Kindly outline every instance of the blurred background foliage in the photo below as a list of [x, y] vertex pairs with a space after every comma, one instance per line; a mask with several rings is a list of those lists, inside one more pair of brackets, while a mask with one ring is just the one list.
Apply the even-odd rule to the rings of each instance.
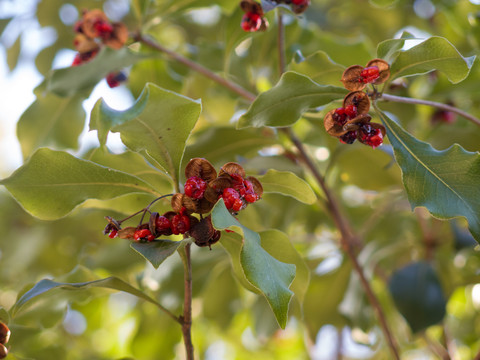
[[[26, 214], [2, 188], [0, 192], [0, 307], [0, 317], [12, 328], [10, 359], [182, 359], [181, 328], [152, 305], [130, 295], [97, 289], [77, 292], [54, 291], [11, 320], [7, 312], [18, 296], [44, 277], [69, 282], [114, 275], [145, 291], [176, 313], [181, 311], [183, 294], [183, 269], [179, 256], [173, 256], [157, 271], [129, 248], [127, 242], [102, 236], [105, 215], [121, 217], [144, 206], [148, 199], [135, 196], [108, 202], [88, 202], [65, 218], [51, 222], [37, 220]], [[411, 211], [401, 183], [401, 175], [388, 144], [374, 151], [359, 144], [344, 146], [324, 133], [322, 121], [324, 113], [336, 105], [307, 114], [294, 127], [339, 197], [365, 244], [359, 256], [402, 350], [402, 359], [436, 359], [440, 343], [459, 359], [472, 359], [480, 348], [480, 252], [462, 221], [440, 222], [421, 210]], [[303, 304], [293, 299], [287, 329], [280, 330], [264, 298], [246, 291], [235, 279], [227, 253], [219, 246], [195, 249], [193, 254], [194, 296], [193, 340], [199, 359], [366, 359], [388, 359], [389, 354], [371, 308], [348, 261], [339, 249], [334, 224], [319, 204], [308, 206], [278, 195], [266, 194], [261, 202], [243, 212], [238, 219], [245, 225], [257, 231], [273, 228], [286, 232], [309, 266], [312, 278]], [[11, 75], [33, 64], [42, 78], [48, 79], [52, 68], [68, 66], [73, 58], [73, 25], [83, 9], [102, 8], [112, 20], [125, 22], [131, 32], [142, 31], [166, 47], [184, 55], [256, 93], [270, 89], [279, 79], [276, 55], [276, 19], [273, 11], [267, 14], [271, 29], [264, 33], [244, 33], [239, 26], [243, 14], [234, 0], [122, 0], [30, 1], [0, 0], [1, 52]], [[298, 18], [285, 10], [287, 59], [301, 59], [322, 50], [342, 69], [353, 64], [364, 64], [376, 56], [377, 43], [400, 35], [405, 29], [420, 38], [433, 35], [446, 37], [464, 56], [480, 55], [480, 1], [446, 0], [313, 0], [307, 11]], [[213, 82], [158, 53], [137, 44], [130, 45], [141, 55], [128, 66], [128, 82], [118, 89], [106, 89], [110, 97], [120, 96], [128, 107], [148, 82], [202, 101], [203, 113], [190, 139], [184, 160], [197, 156], [205, 157], [217, 167], [227, 161], [239, 161], [250, 174], [261, 174], [268, 169], [289, 170], [309, 180], [309, 176], [295, 160], [287, 140], [272, 130], [234, 130], [235, 119], [248, 107], [248, 103]], [[18, 128], [24, 159], [38, 146], [72, 150], [88, 159], [95, 144], [84, 140], [90, 109], [85, 101], [93, 92], [93, 86], [63, 97], [45, 91], [45, 81], [35, 90], [36, 100], [20, 117]], [[431, 265], [446, 303], [446, 313], [441, 322], [413, 334], [410, 319], [399, 314], [388, 289], [389, 279], [411, 263]], [[469, 151], [478, 151], [478, 127], [459, 117], [453, 123], [433, 122], [435, 108], [387, 102], [381, 106], [415, 136], [442, 150], [456, 142]], [[475, 63], [467, 80], [453, 86], [442, 74], [433, 73], [397, 81], [388, 93], [449, 103], [480, 117], [480, 67]], [[50, 121], [56, 121], [55, 130], [36, 143], [30, 139]], [[116, 152], [123, 150], [111, 135], [108, 144]], [[340, 86], [339, 78], [331, 77], [322, 82]], [[38, 44], [30, 44], [32, 28], [36, 32]], [[5, 166], [0, 173], [6, 177], [12, 170]], [[112, 70], [121, 63], [121, 58], [112, 61]], [[429, 301], [426, 297], [417, 300], [428, 307]]]

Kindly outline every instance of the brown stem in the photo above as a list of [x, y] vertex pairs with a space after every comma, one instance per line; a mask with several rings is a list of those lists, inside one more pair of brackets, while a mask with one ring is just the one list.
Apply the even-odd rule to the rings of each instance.
[[235, 83], [221, 77], [210, 70], [195, 62], [179, 54], [164, 47], [158, 43], [149, 38], [148, 38], [140, 34], [135, 35], [135, 40], [140, 42], [154, 49], [164, 53], [171, 57], [173, 59], [200, 73], [210, 79], [248, 100], [251, 101], [255, 100], [256, 96], [252, 93]]
[[[395, 360], [400, 360], [399, 351], [397, 345], [387, 324], [385, 316], [381, 306], [365, 276], [362, 268], [357, 259], [355, 248], [359, 245], [359, 239], [354, 236], [350, 225], [341, 212], [338, 202], [326, 184], [324, 179], [307, 153], [302, 143], [296, 136], [290, 128], [284, 128], [283, 130], [297, 148], [303, 161], [312, 173], [319, 184], [325, 193], [327, 206], [341, 234], [341, 238], [342, 246], [353, 264], [355, 270], [358, 274], [372, 306], [375, 310], [379, 319], [382, 330], [386, 338]], [[234, 83], [217, 75], [208, 69], [176, 53], [141, 35], [137, 35], [135, 39], [157, 50], [165, 53], [174, 59], [191, 68], [246, 99], [250, 101], [254, 101], [256, 96]], [[191, 345], [191, 335], [184, 332], [185, 345], [188, 349], [186, 335], [188, 335], [191, 348], [193, 353], [193, 345]], [[187, 278], [185, 284], [185, 304], [187, 304]], [[190, 298], [191, 296], [191, 287], [190, 289]]]
[[186, 352], [186, 356], [187, 360], [194, 360], [194, 349], [192, 341], [191, 331], [192, 323], [192, 279], [191, 256], [191, 243], [185, 245], [184, 251], [185, 251], [184, 255], [182, 258], [184, 265], [184, 303], [183, 316], [181, 317], [183, 338]]
[[279, 67], [279, 72], [281, 76], [285, 71], [286, 69], [285, 44], [285, 30], [283, 22], [283, 16], [281, 8], [277, 8], [277, 19], [278, 25], [277, 23], [278, 28], [277, 43]]
[[480, 360], [480, 349], [479, 351], [475, 357], [474, 360]]
[[379, 98], [385, 101], [390, 101], [404, 103], [419, 105], [425, 105], [435, 107], [442, 110], [453, 112], [467, 119], [480, 126], [480, 119], [464, 111], [453, 106], [437, 102], [427, 100], [423, 100], [414, 98], [403, 97], [386, 94], [382, 94]]

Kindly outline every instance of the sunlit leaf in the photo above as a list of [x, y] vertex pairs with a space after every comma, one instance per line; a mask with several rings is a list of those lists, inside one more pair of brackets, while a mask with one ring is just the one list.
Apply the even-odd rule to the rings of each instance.
[[217, 229], [225, 229], [233, 226], [241, 229], [243, 236], [243, 244], [240, 254], [240, 262], [246, 278], [249, 282], [261, 291], [266, 298], [272, 309], [279, 324], [283, 329], [286, 326], [289, 303], [293, 293], [289, 288], [295, 277], [295, 265], [283, 263], [273, 257], [266, 251], [262, 248], [259, 234], [249, 229], [242, 225], [229, 213], [224, 204], [222, 199], [215, 206], [212, 212], [212, 222]]
[[476, 56], [467, 57], [463, 57], [453, 45], [447, 40], [441, 37], [433, 36], [421, 43], [407, 50], [400, 52], [391, 65], [391, 75], [390, 80], [400, 77], [421, 74], [436, 70], [443, 72], [452, 83], [457, 83], [463, 80], [467, 77], [474, 62]]
[[408, 265], [394, 272], [389, 282], [389, 289], [395, 304], [401, 314], [405, 317], [413, 332], [417, 332], [437, 323], [441, 321], [446, 313], [446, 299], [439, 280], [435, 271], [429, 263], [423, 262], [417, 262]]
[[297, 57], [290, 63], [288, 69], [307, 76], [312, 80], [320, 84], [332, 84], [341, 85], [340, 80], [345, 69], [344, 66], [336, 63], [323, 51], [317, 51], [317, 52], [305, 58], [301, 59]]
[[76, 149], [78, 146], [78, 138], [83, 130], [85, 123], [85, 112], [82, 105], [86, 94], [79, 94], [75, 96], [67, 97], [59, 97], [53, 94], [43, 92], [43, 84], [35, 90], [37, 98], [27, 109], [22, 115], [17, 124], [17, 135], [20, 142], [24, 158], [26, 158], [34, 152], [38, 147], [51, 146], [57, 148], [63, 148]]
[[402, 177], [411, 207], [424, 206], [435, 216], [442, 219], [449, 219], [453, 217], [463, 216], [467, 219], [470, 231], [477, 241], [480, 242], [480, 187], [478, 186], [480, 177], [480, 157], [479, 153], [468, 152], [456, 144], [445, 150], [436, 150], [429, 144], [418, 140], [408, 133], [377, 108], [377, 112], [386, 128], [388, 137], [394, 149], [395, 157], [402, 171]]
[[141, 255], [153, 265], [157, 269], [162, 263], [166, 259], [173, 254], [182, 243], [181, 241], [176, 241], [166, 240], [160, 239], [145, 243], [140, 243], [132, 242], [131, 247]]
[[413, 40], [415, 39], [413, 35], [406, 31], [404, 31], [399, 39], [389, 39], [382, 42], [378, 44], [377, 49], [377, 57], [385, 60], [390, 63], [391, 63], [393, 59], [397, 56], [400, 50], [404, 47], [406, 40]]
[[258, 179], [262, 184], [264, 192], [269, 193], [277, 193], [295, 198], [295, 199], [306, 204], [313, 204], [317, 199], [316, 195], [307, 183], [296, 175], [287, 171], [278, 171], [271, 168], [265, 175], [257, 176]]
[[332, 101], [343, 98], [348, 92], [346, 89], [340, 87], [319, 85], [307, 77], [303, 75], [293, 72], [287, 72], [282, 77], [277, 85], [271, 89], [259, 95], [244, 115], [239, 119], [238, 128], [251, 127], [260, 127], [264, 126], [281, 127], [293, 125], [301, 116], [306, 111], [329, 103]]
[[52, 220], [65, 216], [78, 205], [88, 199], [96, 199], [105, 200], [132, 193], [145, 193], [158, 194], [151, 185], [136, 177], [113, 169], [98, 165], [93, 162], [79, 159], [67, 153], [44, 148], [37, 150], [25, 164], [14, 172], [10, 177], [0, 181], [26, 210], [36, 217], [47, 220]]
[[179, 177], [179, 171], [187, 140], [200, 115], [201, 109], [201, 103], [170, 91], [162, 89], [153, 84], [147, 84], [143, 92], [132, 107], [123, 111], [118, 111], [110, 108], [103, 100], [99, 100], [92, 111], [90, 128], [98, 130], [98, 136], [101, 144], [105, 143], [108, 131], [119, 132], [123, 142], [130, 150], [140, 153], [156, 166], [166, 171], [175, 183]]

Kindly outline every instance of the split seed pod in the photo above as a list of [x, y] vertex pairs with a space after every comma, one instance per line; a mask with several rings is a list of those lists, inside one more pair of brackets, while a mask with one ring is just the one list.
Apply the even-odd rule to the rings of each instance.
[[381, 59], [373, 59], [367, 63], [366, 67], [370, 67], [375, 66], [379, 69], [379, 77], [372, 83], [375, 84], [381, 84], [383, 83], [389, 78], [390, 74], [390, 67], [388, 63], [385, 60]]
[[107, 17], [103, 11], [99, 9], [91, 9], [93, 10], [86, 11], [83, 15], [83, 20], [81, 23], [81, 31], [88, 37], [93, 39], [99, 36], [99, 33], [95, 26], [96, 23], [101, 22], [110, 23]]
[[357, 110], [357, 114], [366, 114], [369, 112], [370, 106], [370, 101], [368, 96], [365, 92], [359, 91], [353, 91], [346, 95], [344, 99], [343, 106], [345, 108], [350, 105], [354, 105], [355, 106]]
[[222, 166], [218, 176], [222, 176], [223, 174], [227, 174], [231, 176], [233, 175], [237, 175], [243, 178], [246, 176], [245, 171], [242, 166], [237, 163], [233, 162], [229, 162]]
[[378, 77], [374, 80], [370, 82], [376, 85], [384, 83], [388, 79], [390, 75], [390, 69], [389, 65], [385, 60], [381, 59], [374, 59], [369, 61], [365, 67], [358, 65], [353, 65], [347, 68], [342, 75], [341, 81], [343, 82], [345, 88], [351, 91], [358, 91], [362, 90], [366, 87], [367, 83], [364, 82], [361, 75], [363, 71], [367, 68], [375, 67], [378, 68]]
[[0, 344], [6, 344], [9, 340], [11, 333], [7, 325], [2, 322], [0, 322]]
[[260, 199], [263, 193], [263, 187], [259, 180], [256, 178], [252, 176], [249, 176], [244, 179], [247, 180], [253, 185], [253, 189]]
[[215, 169], [211, 163], [207, 160], [202, 158], [192, 158], [186, 166], [185, 171], [186, 180], [194, 176], [198, 177], [206, 181], [207, 183], [213, 180], [217, 177], [217, 173]]
[[110, 36], [103, 41], [105, 45], [106, 45], [113, 49], [119, 49], [123, 47], [128, 39], [128, 35], [129, 36], [127, 27], [122, 23], [113, 23], [112, 26], [113, 26], [113, 30], [111, 36]]

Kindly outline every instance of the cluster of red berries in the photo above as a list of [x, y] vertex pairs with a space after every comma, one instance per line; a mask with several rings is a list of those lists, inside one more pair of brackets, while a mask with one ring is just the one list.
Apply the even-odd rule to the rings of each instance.
[[8, 350], [5, 345], [9, 340], [11, 332], [10, 331], [8, 327], [2, 322], [0, 322], [0, 359], [2, 359], [6, 358], [8, 354]]
[[242, 18], [241, 23], [242, 29], [247, 32], [265, 31], [268, 27], [268, 22], [264, 15], [264, 12], [261, 4], [253, 0], [242, 0], [240, 4], [241, 9], [245, 12]]
[[380, 124], [370, 122], [371, 118], [368, 114], [370, 107], [370, 101], [368, 95], [362, 91], [368, 84], [380, 84], [386, 81], [390, 74], [388, 63], [381, 59], [374, 59], [368, 63], [366, 67], [355, 65], [349, 67], [344, 72], [341, 80], [346, 88], [351, 91], [344, 99], [343, 107], [332, 110], [325, 115], [324, 124], [326, 131], [331, 135], [339, 138], [340, 142], [347, 144], [352, 144], [356, 140], [375, 149], [382, 144], [385, 133], [385, 128]]
[[[105, 234], [112, 238], [118, 237], [139, 242], [150, 242], [161, 236], [184, 234], [193, 238], [198, 246], [210, 246], [218, 241], [221, 233], [213, 227], [210, 214], [206, 218], [202, 215], [209, 213], [217, 201], [222, 198], [230, 211], [237, 212], [245, 208], [248, 204], [259, 200], [263, 192], [260, 182], [255, 177], [245, 177], [245, 170], [238, 163], [227, 163], [221, 169], [218, 175], [212, 164], [203, 158], [193, 158], [187, 165], [185, 170], [186, 182], [184, 186], [184, 192], [173, 195], [171, 201], [172, 210], [161, 215], [155, 212], [151, 212], [149, 222], [141, 224], [136, 227], [121, 228], [121, 221], [116, 221], [110, 217], [106, 217], [109, 223], [104, 230]], [[191, 214], [198, 213], [199, 219]]]
[[[121, 22], [111, 23], [103, 12], [97, 8], [93, 10], [84, 11], [81, 19], [75, 23], [74, 30], [77, 34], [73, 42], [75, 48], [78, 52], [72, 62], [72, 66], [79, 66], [93, 59], [104, 45], [116, 49], [122, 48], [128, 39], [128, 31], [125, 25]], [[111, 88], [116, 87], [126, 80], [126, 75], [120, 71], [107, 74], [106, 81]]]

